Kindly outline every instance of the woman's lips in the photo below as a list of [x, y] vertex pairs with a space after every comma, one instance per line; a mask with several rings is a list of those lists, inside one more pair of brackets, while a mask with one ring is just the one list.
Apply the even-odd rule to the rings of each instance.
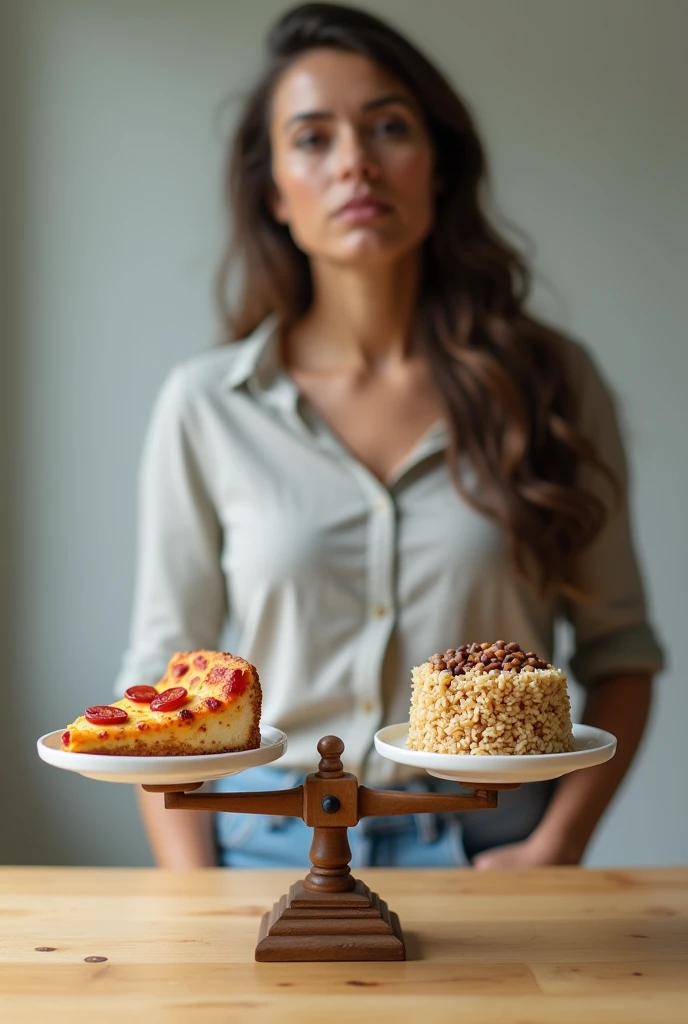
[[385, 215], [391, 212], [391, 206], [383, 201], [371, 198], [363, 198], [350, 201], [336, 211], [334, 215], [335, 219], [347, 223], [358, 223], [370, 221]]

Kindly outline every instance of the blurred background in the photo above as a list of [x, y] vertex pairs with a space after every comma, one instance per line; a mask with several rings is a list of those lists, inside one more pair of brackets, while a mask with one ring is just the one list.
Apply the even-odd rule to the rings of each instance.
[[[134, 576], [136, 479], [141, 444], [155, 394], [172, 364], [211, 345], [218, 336], [210, 285], [224, 231], [220, 202], [222, 157], [237, 106], [224, 100], [243, 93], [260, 61], [264, 30], [290, 3], [266, 0], [0, 0], [0, 336], [3, 345], [0, 381], [0, 640], [2, 709], [0, 863], [142, 865], [152, 863], [130, 787], [99, 783], [50, 768], [35, 755], [36, 737], [67, 724], [89, 703], [108, 702], [127, 636]], [[658, 683], [653, 717], [640, 756], [589, 849], [587, 865], [662, 865], [688, 862], [688, 819], [684, 780], [688, 694], [682, 662], [688, 568], [685, 528], [688, 358], [685, 341], [688, 150], [686, 130], [688, 3], [681, 0], [375, 0], [359, 4], [397, 24], [438, 62], [471, 103], [491, 156], [497, 208], [529, 233], [539, 280], [533, 306], [588, 344], [620, 397], [632, 470], [635, 531], [654, 619], [671, 661]]]

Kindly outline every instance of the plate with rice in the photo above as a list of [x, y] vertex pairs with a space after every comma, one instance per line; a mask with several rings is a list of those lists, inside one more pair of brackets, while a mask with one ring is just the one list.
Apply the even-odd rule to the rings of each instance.
[[435, 777], [469, 783], [513, 784], [554, 779], [575, 770], [600, 764], [614, 756], [617, 741], [612, 734], [589, 725], [572, 725], [566, 675], [533, 652], [524, 652], [518, 644], [499, 641], [492, 643], [473, 643], [437, 654], [413, 670], [410, 721], [381, 729], [375, 736], [375, 746], [380, 755], [407, 766], [422, 768]]
[[407, 748], [409, 722], [385, 727], [377, 732], [374, 739], [376, 749], [382, 756], [402, 764], [423, 769], [435, 777], [465, 784], [517, 784], [555, 779], [572, 771], [596, 765], [608, 760], [615, 754], [616, 738], [606, 731], [586, 725], [572, 725], [575, 750], [556, 754], [488, 755], [479, 757], [469, 754], [441, 754], [415, 751]]

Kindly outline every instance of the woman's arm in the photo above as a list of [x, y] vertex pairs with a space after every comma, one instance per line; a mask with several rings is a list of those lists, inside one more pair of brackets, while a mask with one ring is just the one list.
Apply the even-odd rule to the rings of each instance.
[[600, 681], [589, 693], [583, 716], [585, 723], [607, 730], [617, 737], [617, 751], [614, 757], [603, 765], [571, 773], [563, 777], [540, 824], [525, 842], [490, 850], [476, 857], [473, 865], [478, 868], [510, 868], [579, 863], [594, 830], [630, 766], [640, 742], [649, 715], [652, 682], [650, 674], [612, 675]]
[[198, 811], [166, 810], [164, 806], [164, 794], [150, 793], [138, 788], [139, 808], [157, 866], [177, 870], [217, 866], [217, 854], [213, 826], [213, 817], [210, 812]]
[[[177, 651], [217, 647], [227, 612], [226, 585], [221, 563], [223, 532], [202, 460], [203, 440], [183, 372], [172, 372], [156, 401], [144, 447], [139, 478], [139, 550], [131, 640], [116, 687], [119, 696], [129, 685], [156, 683], [172, 655]], [[141, 791], [138, 802], [143, 822], [157, 865], [180, 869], [214, 865], [216, 860], [211, 813], [165, 810], [162, 795]]]
[[578, 561], [577, 582], [588, 600], [564, 606], [575, 633], [575, 647], [571, 662], [572, 672], [588, 693], [582, 720], [615, 734], [618, 742], [616, 756], [602, 766], [571, 773], [560, 780], [550, 805], [538, 827], [524, 844], [487, 851], [475, 860], [478, 868], [579, 862], [594, 829], [628, 769], [642, 737], [650, 708], [652, 676], [663, 666], [662, 653], [648, 620], [643, 586], [635, 552], [629, 511], [627, 462], [613, 398], [594, 363], [583, 350], [574, 349], [578, 367], [574, 372], [580, 399], [580, 425], [582, 433], [594, 440], [601, 458], [612, 470], [621, 488], [613, 504], [603, 479], [588, 465], [580, 469], [580, 485], [601, 498], [609, 506], [610, 516], [599, 536]]
[[571, 773], [561, 779], [547, 812], [531, 839], [553, 863], [579, 863], [594, 830], [628, 770], [637, 750], [648, 719], [651, 701], [652, 680], [648, 674], [610, 676], [599, 682], [589, 694], [583, 714], [583, 722], [613, 733], [617, 738], [617, 752], [611, 760], [596, 767]]

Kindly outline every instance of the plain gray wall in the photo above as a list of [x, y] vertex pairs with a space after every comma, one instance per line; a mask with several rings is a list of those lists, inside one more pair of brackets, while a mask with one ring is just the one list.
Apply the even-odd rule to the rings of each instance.
[[[35, 755], [36, 736], [66, 724], [89, 702], [108, 699], [127, 635], [135, 561], [135, 484], [141, 442], [154, 396], [171, 364], [211, 344], [216, 334], [209, 285], [222, 238], [219, 195], [221, 155], [235, 107], [219, 110], [222, 98], [247, 86], [260, 58], [262, 31], [286, 4], [269, 0], [249, 4], [212, 0], [18, 0], [9, 6], [17, 24], [5, 40], [14, 62], [1, 61], [13, 101], [4, 138], [10, 142], [12, 181], [0, 191], [6, 206], [0, 256], [8, 264], [2, 337], [13, 342], [3, 386], [6, 435], [12, 442], [3, 504], [4, 594], [2, 779], [10, 799], [0, 840], [3, 861], [34, 863], [150, 864], [130, 787], [97, 783], [47, 767]], [[684, 339], [687, 149], [683, 118], [687, 79], [685, 56], [688, 4], [658, 0], [457, 0], [380, 0], [368, 6], [399, 24], [441, 64], [464, 92], [478, 116], [491, 155], [498, 208], [526, 229], [535, 243], [537, 271], [554, 287], [537, 291], [538, 307], [590, 345], [622, 399], [633, 470], [636, 531], [655, 619], [675, 661], [659, 682], [653, 720], [641, 756], [594, 840], [587, 862], [593, 865], [669, 864], [688, 860], [684, 755], [688, 702], [680, 651], [685, 650], [686, 354]]]

